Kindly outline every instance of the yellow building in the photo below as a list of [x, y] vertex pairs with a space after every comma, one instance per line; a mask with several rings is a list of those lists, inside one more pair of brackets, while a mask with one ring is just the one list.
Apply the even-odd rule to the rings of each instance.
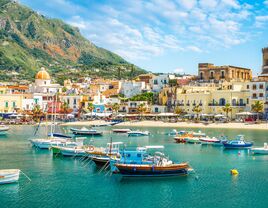
[[202, 84], [191, 86], [192, 85], [185, 86], [182, 88], [176, 88], [164, 89], [160, 94], [160, 103], [168, 106], [172, 106], [173, 110], [177, 106], [181, 107], [186, 113], [194, 114], [193, 110], [195, 106], [199, 106], [202, 110], [201, 114], [224, 114], [223, 107], [228, 103], [232, 106], [232, 112], [228, 115], [234, 118], [236, 113], [248, 110], [250, 109], [250, 105], [249, 101], [250, 93], [247, 88], [248, 82], [226, 82], [222, 84], [208, 83], [210, 84]]
[[23, 109], [24, 100], [25, 100], [31, 97], [31, 95], [21, 94], [1, 94], [0, 97], [0, 112], [12, 112]]

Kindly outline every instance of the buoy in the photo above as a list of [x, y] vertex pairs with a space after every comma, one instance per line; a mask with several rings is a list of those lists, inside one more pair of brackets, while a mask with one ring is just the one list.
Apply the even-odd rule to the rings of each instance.
[[231, 169], [230, 173], [232, 174], [230, 175], [238, 175], [239, 173], [237, 169]]

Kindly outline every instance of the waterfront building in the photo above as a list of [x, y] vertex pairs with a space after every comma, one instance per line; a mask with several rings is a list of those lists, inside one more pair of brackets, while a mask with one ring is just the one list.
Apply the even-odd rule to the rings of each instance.
[[[27, 110], [23, 108], [25, 108], [25, 104], [24, 100], [27, 99], [31, 99], [32, 97], [32, 95], [30, 94], [1, 94], [0, 97], [0, 112], [15, 112], [19, 110]], [[33, 100], [32, 101], [33, 103]]]
[[227, 103], [231, 105], [232, 111], [229, 115], [230, 117], [234, 118], [236, 113], [244, 111], [250, 111], [250, 103], [249, 99], [250, 95], [250, 91], [248, 87], [249, 82], [226, 82], [221, 84], [212, 83], [196, 85], [190, 85], [179, 88], [176, 89], [176, 101], [175, 106], [179, 106], [185, 113], [195, 114], [194, 109], [195, 106], [199, 106], [203, 110], [199, 113], [206, 114], [225, 114], [223, 108]]
[[151, 113], [166, 113], [167, 111], [167, 106], [163, 105], [151, 105], [150, 110], [151, 108]]
[[210, 82], [229, 81], [227, 82], [234, 81], [250, 81], [252, 78], [252, 73], [251, 69], [247, 68], [240, 67], [234, 66], [215, 66], [214, 64], [208, 63], [199, 63], [198, 66], [198, 79], [201, 81]]
[[169, 80], [171, 79], [175, 79], [175, 75], [171, 74], [159, 74], [161, 75], [154, 76], [150, 81], [151, 88], [153, 92], [160, 92], [163, 88], [168, 86], [169, 84]]
[[127, 110], [126, 108], [127, 112], [127, 113], [134, 114], [140, 113], [138, 109], [140, 105], [144, 105], [145, 110], [146, 108], [145, 112], [147, 112], [149, 110], [149, 106], [147, 101], [128, 101]]

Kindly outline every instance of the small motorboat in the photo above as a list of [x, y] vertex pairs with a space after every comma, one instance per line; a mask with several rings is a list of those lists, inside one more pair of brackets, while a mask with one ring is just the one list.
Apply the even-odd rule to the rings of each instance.
[[88, 129], [84, 127], [80, 129], [70, 128], [72, 129], [70, 129], [74, 135], [82, 135], [87, 136], [85, 135], [92, 136], [102, 136], [103, 132], [98, 131], [94, 129]]
[[253, 146], [253, 142], [246, 142], [244, 139], [244, 135], [238, 135], [235, 140], [231, 140], [223, 143], [224, 147], [224, 148], [229, 149], [236, 149], [251, 148]]
[[149, 136], [150, 134], [150, 132], [148, 131], [129, 131], [131, 132], [127, 132], [128, 136]]
[[0, 125], [0, 135], [6, 135], [9, 129], [9, 127], [4, 125]]
[[[52, 145], [48, 148], [52, 151], [53, 154], [61, 154], [65, 156], [65, 152], [66, 154], [66, 156], [75, 156], [79, 153], [80, 153], [80, 149], [83, 149], [84, 153], [85, 151], [83, 144], [85, 138], [76, 138], [75, 142], [67, 142], [67, 140], [64, 146], [64, 143], [59, 145], [58, 143], [57, 145], [51, 144]], [[68, 154], [69, 152], [69, 155]]]
[[113, 129], [112, 131], [115, 133], [127, 133], [131, 131], [131, 129]]
[[220, 143], [220, 140], [215, 137], [209, 138], [211, 137], [202, 137], [204, 138], [199, 138], [200, 141], [202, 145], [212, 145], [216, 143]]
[[5, 184], [14, 183], [18, 181], [19, 179], [20, 174], [20, 170], [18, 169], [4, 169], [0, 170], [0, 184]]
[[260, 147], [252, 148], [251, 151], [253, 154], [262, 154], [264, 155], [268, 154], [268, 147], [267, 142], [266, 144], [265, 142], [263, 147]]

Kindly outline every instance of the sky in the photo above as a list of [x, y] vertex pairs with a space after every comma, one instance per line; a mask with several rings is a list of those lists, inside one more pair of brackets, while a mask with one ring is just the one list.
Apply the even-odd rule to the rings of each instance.
[[50, 18], [59, 18], [72, 25], [79, 28], [81, 32], [85, 37], [98, 46], [105, 48], [116, 53], [124, 58], [128, 61], [140, 67], [152, 72], [197, 74], [198, 68], [198, 63], [213, 63], [216, 65], [232, 65], [251, 68], [254, 75], [261, 73], [262, 57], [261, 49], [268, 46], [268, 0], [44, 0], [18, 0], [23, 4]]

